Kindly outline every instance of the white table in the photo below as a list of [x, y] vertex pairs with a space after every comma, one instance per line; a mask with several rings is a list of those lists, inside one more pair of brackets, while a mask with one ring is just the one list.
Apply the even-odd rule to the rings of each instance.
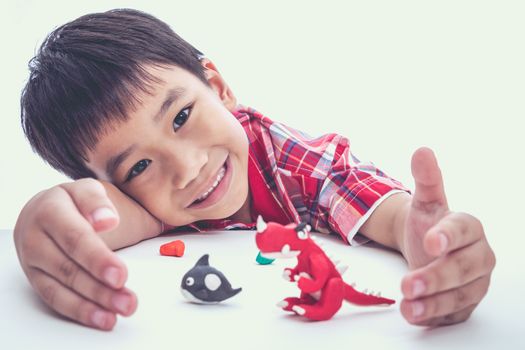
[[[523, 282], [516, 284], [511, 280], [513, 275], [500, 274], [501, 278], [494, 277], [490, 293], [467, 322], [455, 326], [427, 329], [409, 325], [399, 313], [399, 302], [389, 308], [371, 307], [357, 307], [345, 304], [332, 320], [324, 322], [311, 322], [284, 312], [274, 305], [283, 298], [298, 294], [297, 288], [281, 278], [282, 268], [295, 264], [295, 259], [275, 261], [272, 265], [262, 266], [255, 263], [257, 251], [254, 241], [254, 232], [245, 231], [168, 235], [156, 238], [117, 252], [129, 268], [129, 287], [137, 293], [139, 300], [138, 311], [131, 318], [121, 318], [112, 332], [95, 331], [58, 317], [45, 306], [31, 289], [18, 263], [10, 230], [0, 230], [0, 349], [7, 349], [234, 349], [374, 349], [493, 349], [500, 345], [506, 349], [525, 349], [525, 342], [519, 331], [523, 331], [523, 298], [525, 290]], [[382, 295], [401, 300], [400, 281], [406, 270], [404, 260], [396, 253], [372, 246], [350, 247], [335, 238], [322, 236], [327, 248], [350, 266], [344, 277], [349, 282], [356, 281], [359, 287], [382, 291]], [[210, 253], [210, 264], [224, 272], [234, 287], [242, 287], [243, 291], [235, 297], [217, 305], [197, 305], [186, 302], [179, 290], [182, 275], [205, 253]], [[160, 244], [180, 238], [186, 243], [186, 254], [181, 258], [159, 256], [158, 251]], [[517, 271], [523, 277], [523, 267]]]

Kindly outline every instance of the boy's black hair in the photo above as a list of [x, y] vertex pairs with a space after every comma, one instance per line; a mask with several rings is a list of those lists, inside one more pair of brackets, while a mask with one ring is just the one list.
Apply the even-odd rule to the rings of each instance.
[[175, 65], [187, 70], [208, 85], [200, 59], [203, 54], [180, 37], [164, 22], [146, 13], [129, 9], [117, 9], [106, 12], [85, 15], [54, 30], [48, 36], [29, 63], [30, 76], [21, 96], [21, 120], [24, 131], [33, 149], [47, 162], [56, 169], [74, 179], [97, 176], [86, 167], [87, 151], [94, 148], [101, 133], [116, 122], [125, 121], [138, 102], [135, 96], [140, 92], [148, 93], [151, 83], [158, 81], [143, 68], [150, 64], [161, 66]]

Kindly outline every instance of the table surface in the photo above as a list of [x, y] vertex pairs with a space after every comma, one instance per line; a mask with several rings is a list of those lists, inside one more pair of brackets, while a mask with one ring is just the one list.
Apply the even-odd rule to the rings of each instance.
[[[283, 311], [274, 305], [283, 298], [298, 295], [297, 287], [281, 278], [282, 268], [295, 265], [295, 259], [277, 260], [270, 265], [259, 265], [254, 261], [257, 254], [253, 231], [221, 231], [204, 234], [182, 234], [161, 236], [119, 251], [118, 254], [128, 266], [129, 277], [127, 286], [136, 292], [139, 300], [139, 307], [132, 317], [120, 319], [112, 332], [102, 332], [84, 327], [57, 316], [42, 303], [31, 288], [19, 266], [10, 230], [0, 230], [0, 347], [4, 349], [72, 349], [179, 349], [183, 348], [212, 349], [239, 349], [248, 347], [258, 349], [312, 349], [365, 346], [374, 349], [391, 348], [410, 349], [492, 349], [500, 344], [509, 349], [525, 349], [525, 342], [518, 331], [525, 329], [521, 320], [524, 309], [523, 297], [525, 290], [523, 279], [514, 281], [511, 274], [494, 275], [489, 293], [467, 322], [453, 326], [428, 329], [409, 325], [399, 313], [400, 282], [407, 269], [403, 258], [397, 253], [372, 245], [349, 247], [336, 238], [317, 235], [325, 244], [325, 248], [350, 266], [343, 277], [348, 282], [356, 282], [358, 287], [381, 291], [382, 295], [396, 299], [397, 303], [390, 307], [357, 307], [345, 303], [333, 319], [323, 322], [311, 322]], [[198, 305], [187, 302], [180, 293], [179, 286], [182, 277], [204, 253], [210, 253], [210, 264], [223, 272], [234, 287], [243, 287], [242, 293], [224, 302], [214, 305]], [[185, 255], [180, 258], [159, 256], [159, 245], [175, 239], [182, 239], [186, 245]]]

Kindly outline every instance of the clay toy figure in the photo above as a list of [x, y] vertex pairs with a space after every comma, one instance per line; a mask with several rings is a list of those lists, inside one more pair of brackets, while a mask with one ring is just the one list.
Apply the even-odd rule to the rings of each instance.
[[208, 261], [209, 255], [205, 253], [197, 262], [194, 267], [187, 272], [184, 276], [181, 283], [181, 291], [185, 298], [192, 302], [202, 304], [213, 304], [218, 303], [239, 293], [243, 289], [241, 288], [233, 289], [230, 283], [222, 273], [216, 269], [210, 266]]
[[296, 282], [301, 292], [300, 297], [290, 297], [283, 300], [278, 304], [283, 310], [293, 312], [312, 320], [328, 320], [339, 310], [344, 300], [354, 304], [363, 306], [372, 305], [392, 305], [394, 300], [382, 297], [378, 294], [357, 291], [354, 287], [344, 282], [341, 275], [348, 267], [335, 264], [314, 241], [310, 235], [310, 226], [304, 223], [283, 225], [272, 222], [267, 223], [259, 216], [257, 223], [256, 243], [263, 256], [269, 258], [289, 258], [296, 257], [298, 261], [297, 266], [285, 269], [283, 276], [287, 281]]

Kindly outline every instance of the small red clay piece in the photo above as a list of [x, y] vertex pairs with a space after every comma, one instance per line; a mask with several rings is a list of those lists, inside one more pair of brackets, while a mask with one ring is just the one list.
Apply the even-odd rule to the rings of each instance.
[[164, 256], [171, 256], [182, 257], [184, 253], [185, 247], [185, 245], [183, 241], [179, 240], [175, 240], [161, 245], [160, 250], [160, 254]]

